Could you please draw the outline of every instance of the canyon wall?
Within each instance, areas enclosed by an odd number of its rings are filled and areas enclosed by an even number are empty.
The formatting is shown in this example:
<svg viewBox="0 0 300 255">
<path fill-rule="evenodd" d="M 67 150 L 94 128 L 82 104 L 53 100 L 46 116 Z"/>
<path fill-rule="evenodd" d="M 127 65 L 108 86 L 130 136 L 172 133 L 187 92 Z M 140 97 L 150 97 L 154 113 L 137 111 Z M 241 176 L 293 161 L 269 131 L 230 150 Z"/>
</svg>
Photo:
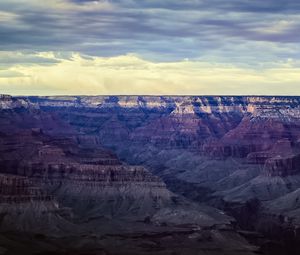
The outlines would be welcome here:
<svg viewBox="0 0 300 255">
<path fill-rule="evenodd" d="M 211 206 L 225 210 L 234 217 L 243 228 L 269 231 L 270 224 L 263 224 L 261 219 L 270 219 L 271 225 L 296 229 L 300 226 L 300 219 L 297 215 L 300 184 L 300 97 L 226 96 L 85 96 L 41 97 L 14 97 L 2 95 L 0 99 L 0 171 L 4 178 L 23 178 L 23 184 L 10 186 L 3 184 L 1 199 L 6 203 L 11 198 L 11 206 L 20 209 L 18 199 L 28 205 L 38 201 L 42 204 L 47 201 L 49 212 L 56 212 L 53 225 L 66 230 L 75 222 L 85 225 L 79 231 L 102 231 L 97 225 L 105 226 L 106 231 L 124 231 L 124 226 L 139 221 L 143 230 L 148 223 L 152 226 L 177 226 L 181 223 L 213 228 L 222 225 L 232 229 L 231 218 Z M 124 223 L 116 225 L 120 219 Z M 61 216 L 65 222 L 61 225 Z"/>
</svg>

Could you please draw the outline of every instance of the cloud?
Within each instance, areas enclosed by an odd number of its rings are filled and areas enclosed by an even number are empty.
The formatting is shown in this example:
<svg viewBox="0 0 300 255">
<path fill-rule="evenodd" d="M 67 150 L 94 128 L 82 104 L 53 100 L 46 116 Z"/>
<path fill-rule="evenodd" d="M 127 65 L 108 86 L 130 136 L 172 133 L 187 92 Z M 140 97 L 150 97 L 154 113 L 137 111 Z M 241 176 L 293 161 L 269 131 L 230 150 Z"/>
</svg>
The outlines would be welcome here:
<svg viewBox="0 0 300 255">
<path fill-rule="evenodd" d="M 13 22 L 17 20 L 18 16 L 17 14 L 9 12 L 3 11 L 0 10 L 0 22 Z"/>
<path fill-rule="evenodd" d="M 0 51 L 0 58 L 1 60 L 0 65 L 0 69 L 6 69 L 12 66 L 17 66 L 19 65 L 24 66 L 37 65 L 41 66 L 46 65 L 51 65 L 59 62 L 60 61 L 58 57 L 56 57 L 52 56 L 52 59 L 49 55 L 49 53 L 45 54 L 41 53 L 37 54 L 31 54 L 19 52 L 12 52 Z"/>
<path fill-rule="evenodd" d="M 274 93 L 298 93 L 294 71 L 298 69 L 300 57 L 300 18 L 298 14 L 300 10 L 299 0 L 234 0 L 230 1 L 218 0 L 83 0 L 54 0 L 50 1 L 30 0 L 1 0 L 0 5 L 0 70 L 2 70 L 1 89 L 17 94 L 17 89 L 22 93 L 109 93 L 159 93 L 220 93 L 227 94 L 244 92 L 269 93 L 268 89 L 274 89 Z M 127 84 L 129 89 L 119 84 Z"/>
<path fill-rule="evenodd" d="M 161 1 L 155 0 L 138 1 L 134 0 L 104 0 L 100 1 L 66 0 L 41 1 L 35 0 L 5 0 L 0 2 L 0 9 L 17 17 L 18 23 L 8 21 L 0 24 L 1 50 L 63 51 L 75 51 L 100 56 L 113 56 L 125 54 L 132 52 L 142 55 L 151 55 L 153 59 L 176 60 L 201 56 L 205 52 L 214 50 L 227 45 L 235 49 L 236 43 L 243 44 L 249 42 L 272 42 L 280 44 L 290 43 L 297 44 L 300 39 L 300 18 L 294 11 L 300 9 L 298 1 L 286 0 L 247 1 L 237 0 L 230 1 L 212 0 L 190 0 L 186 1 L 172 0 Z M 246 52 L 237 52 L 236 55 L 242 55 Z M 277 29 L 276 33 L 269 32 Z"/>
<path fill-rule="evenodd" d="M 19 72 L 11 70 L 0 70 L 0 79 L 3 78 L 12 78 L 21 77 L 25 77 L 25 75 Z"/>
<path fill-rule="evenodd" d="M 219 64 L 213 64 L 206 62 L 188 60 L 175 62 L 151 62 L 134 55 L 126 55 L 115 57 L 99 57 L 87 56 L 74 53 L 69 58 L 62 58 L 60 53 L 46 52 L 41 55 L 50 59 L 57 59 L 57 63 L 50 65 L 16 65 L 9 68 L 6 75 L 0 76 L 0 88 L 2 93 L 34 95 L 55 95 L 59 94 L 78 95 L 123 94 L 245 94 L 300 94 L 299 84 L 300 80 L 299 74 L 300 68 L 298 63 L 291 60 L 286 63 L 279 63 L 275 66 L 259 70 L 244 68 L 227 63 Z M 38 57 L 33 54 L 30 58 Z"/>
</svg>

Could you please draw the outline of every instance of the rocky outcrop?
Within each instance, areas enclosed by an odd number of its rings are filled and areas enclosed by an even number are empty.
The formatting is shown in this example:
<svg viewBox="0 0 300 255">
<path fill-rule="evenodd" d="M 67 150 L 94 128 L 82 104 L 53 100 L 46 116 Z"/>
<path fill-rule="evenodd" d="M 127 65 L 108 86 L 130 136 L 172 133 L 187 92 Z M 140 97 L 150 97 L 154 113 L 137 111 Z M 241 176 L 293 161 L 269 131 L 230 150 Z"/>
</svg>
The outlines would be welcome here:
<svg viewBox="0 0 300 255">
<path fill-rule="evenodd" d="M 289 139 L 285 138 L 286 139 L 281 139 L 276 142 L 275 143 L 270 150 L 260 151 L 252 153 L 249 153 L 247 157 L 249 163 L 260 164 L 261 164 L 265 163 L 266 159 L 278 156 L 286 157 L 285 156 L 293 155 L 294 153 L 295 147 L 294 150 L 292 144 Z"/>
<path fill-rule="evenodd" d="M 270 150 L 249 153 L 247 157 L 249 163 L 260 164 L 264 165 L 264 173 L 269 176 L 279 176 L 284 177 L 290 175 L 295 175 L 299 173 L 299 156 L 297 147 L 292 145 L 291 141 L 288 139 L 281 139 L 276 142 Z"/>
<path fill-rule="evenodd" d="M 28 100 L 24 99 L 17 99 L 9 95 L 0 94 L 0 110 L 5 110 L 23 108 L 27 108 L 31 107 L 34 108 L 38 106 L 36 105 L 31 104 Z"/>
<path fill-rule="evenodd" d="M 74 142 L 74 138 L 64 139 L 60 138 L 56 139 L 45 135 L 41 132 L 36 134 L 37 130 L 24 132 L 12 135 L 5 135 L 1 137 L 1 144 L 0 148 L 2 152 L 0 162 L 2 172 L 22 176 L 24 180 L 28 178 L 41 188 L 56 198 L 64 206 L 71 207 L 77 216 L 83 217 L 99 217 L 104 214 L 107 217 L 112 217 L 117 215 L 121 216 L 136 215 L 147 215 L 151 214 L 162 207 L 172 204 L 171 198 L 172 194 L 167 190 L 165 185 L 158 177 L 154 176 L 143 167 L 139 166 L 129 166 L 121 163 L 113 153 L 103 148 L 94 149 L 88 148 L 81 148 Z M 20 193 L 16 195 L 21 199 Z"/>
<path fill-rule="evenodd" d="M 60 208 L 58 204 L 53 197 L 48 194 L 45 190 L 38 186 L 31 180 L 26 177 L 18 176 L 7 174 L 0 174 L 0 233 L 8 231 L 31 232 L 35 233 L 56 234 L 60 234 L 64 231 L 71 228 L 72 224 L 65 219 L 67 218 L 71 218 L 72 214 L 70 210 L 66 208 Z"/>
<path fill-rule="evenodd" d="M 31 181 L 26 177 L 17 176 L 13 175 L 5 174 L 0 174 L 0 203 L 21 203 L 35 201 L 48 201 L 52 200 L 51 196 L 47 195 L 47 193 L 37 186 Z"/>
<path fill-rule="evenodd" d="M 297 155 L 283 156 L 280 155 L 267 159 L 265 163 L 265 171 L 268 176 L 280 176 L 284 177 L 290 175 L 295 175 L 300 173 L 300 154 Z"/>
</svg>

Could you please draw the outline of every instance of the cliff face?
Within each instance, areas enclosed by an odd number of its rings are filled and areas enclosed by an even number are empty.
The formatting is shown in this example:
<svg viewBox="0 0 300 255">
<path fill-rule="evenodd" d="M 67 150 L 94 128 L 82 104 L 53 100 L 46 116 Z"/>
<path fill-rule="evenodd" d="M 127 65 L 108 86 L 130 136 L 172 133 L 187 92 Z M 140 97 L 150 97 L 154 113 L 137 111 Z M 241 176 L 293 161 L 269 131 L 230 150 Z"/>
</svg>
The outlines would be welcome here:
<svg viewBox="0 0 300 255">
<path fill-rule="evenodd" d="M 0 174 L 0 203 L 20 203 L 34 201 L 49 201 L 53 199 L 50 196 L 46 194 L 46 192 L 41 189 L 33 184 L 28 178 L 19 176 L 11 175 Z"/>
<path fill-rule="evenodd" d="M 241 202 L 256 198 L 262 201 L 276 199 L 299 188 L 298 178 L 300 174 L 299 162 L 300 148 L 300 97 L 192 96 L 103 96 L 93 97 L 37 97 L 23 98 L 50 116 L 54 114 L 62 121 L 81 134 L 77 141 L 80 145 L 89 144 L 90 148 L 99 147 L 99 143 L 111 148 L 121 157 L 134 164 L 142 164 L 148 167 L 156 174 L 162 177 L 172 190 L 196 200 L 205 200 L 211 193 L 228 201 Z M 204 198 L 194 190 L 205 193 Z"/>
<path fill-rule="evenodd" d="M 3 173 L 25 176 L 21 180 L 28 178 L 46 192 L 56 198 L 64 206 L 71 207 L 78 217 L 91 217 L 89 213 L 107 217 L 127 215 L 141 215 L 154 213 L 158 209 L 171 203 L 171 193 L 167 190 L 165 185 L 158 177 L 154 176 L 144 168 L 140 166 L 130 166 L 122 164 L 115 155 L 111 152 L 102 148 L 97 149 L 85 148 L 80 148 L 71 136 L 69 139 L 54 138 L 43 134 L 34 129 L 11 135 L 3 135 L 1 141 L 0 147 L 1 153 L 0 166 Z M 35 198 L 33 188 L 21 188 L 16 181 L 10 190 L 8 186 L 3 186 L 3 192 L 10 191 L 8 198 L 14 199 L 13 193 L 17 191 L 16 197 L 20 199 L 24 198 L 28 192 L 32 192 L 32 198 L 28 195 L 28 202 Z"/>
<path fill-rule="evenodd" d="M 94 147 L 101 144 L 112 147 L 122 151 L 134 149 L 138 150 L 144 147 L 155 148 L 162 150 L 183 149 L 214 158 L 225 159 L 229 157 L 246 158 L 253 164 L 266 164 L 266 174 L 272 161 L 281 166 L 281 171 L 271 171 L 272 175 L 277 174 L 283 176 L 298 173 L 297 166 L 291 171 L 284 172 L 285 166 L 289 160 L 281 160 L 286 154 L 284 147 L 279 148 L 271 153 L 272 148 L 281 140 L 285 139 L 291 143 L 290 157 L 296 158 L 299 153 L 297 142 L 300 138 L 300 109 L 299 105 L 300 97 L 235 97 L 225 96 L 221 97 L 203 96 L 172 97 L 168 96 L 161 97 L 147 96 L 111 96 L 79 97 L 33 97 L 16 99 L 8 96 L 2 96 L 2 109 L 9 114 L 10 109 L 32 109 L 41 109 L 36 115 L 33 126 L 42 127 L 47 134 L 73 134 L 78 143 L 85 146 Z M 19 125 L 25 126 L 30 124 L 21 120 Z M 24 119 L 28 120 L 27 113 L 23 111 Z M 286 169 L 291 169 L 289 164 Z M 2 129 L 6 129 L 4 124 Z"/>
<path fill-rule="evenodd" d="M 65 230 L 72 227 L 72 224 L 66 220 L 66 217 L 71 217 L 71 213 L 68 209 L 60 207 L 56 200 L 43 189 L 34 183 L 33 181 L 26 177 L 7 174 L 0 174 L 0 233 L 9 231 L 30 232 L 60 234 Z"/>
<path fill-rule="evenodd" d="M 13 217 L 1 222 L 21 222 L 29 215 L 54 215 L 46 226 L 52 225 L 56 229 L 68 229 L 66 222 L 61 228 L 61 219 L 79 224 L 81 233 L 106 233 L 114 231 L 128 231 L 134 222 L 139 225 L 138 231 L 153 228 L 160 233 L 162 225 L 172 232 L 182 223 L 190 232 L 190 224 L 207 228 L 214 243 L 213 233 L 219 233 L 219 224 L 230 229 L 230 218 L 214 208 L 199 206 L 199 202 L 212 204 L 224 208 L 232 203 L 252 205 L 252 200 L 256 198 L 264 211 L 264 201 L 272 202 L 300 188 L 300 171 L 299 166 L 300 142 L 300 97 L 227 97 L 197 96 L 193 97 L 151 96 L 44 97 L 23 97 L 17 98 L 2 96 L 0 100 L 0 170 L 4 179 L 13 175 L 23 181 L 3 182 L 2 198 L 5 203 L 5 193 L 11 199 L 10 206 L 14 210 Z M 252 216 L 242 218 L 246 222 L 252 222 Z M 23 211 L 24 217 L 18 218 L 18 211 Z M 187 201 L 184 197 L 194 200 L 197 204 Z M 229 236 L 220 235 L 226 241 Z M 28 225 L 35 223 L 32 219 Z M 45 217 L 37 216 L 40 220 Z M 244 212 L 248 208 L 239 210 Z"/>
<path fill-rule="evenodd" d="M 213 208 L 203 209 L 168 190 L 161 178 L 152 174 L 143 166 L 132 166 L 124 163 L 110 150 L 103 147 L 101 136 L 88 131 L 100 122 L 87 121 L 81 122 L 87 124 L 79 127 L 68 121 L 63 117 L 66 113 L 64 109 L 59 110 L 55 107 L 55 112 L 48 111 L 35 102 L 29 102 L 28 105 L 20 105 L 16 107 L 5 107 L 0 110 L 0 170 L 3 177 L 0 209 L 1 215 L 5 215 L 0 225 L 0 231 L 10 229 L 24 231 L 36 231 L 49 234 L 71 230 L 75 233 L 105 233 L 126 231 L 128 224 L 140 222 L 136 231 L 145 231 L 146 227 L 160 228 L 161 224 L 169 225 L 170 230 L 181 222 L 171 219 L 179 213 L 186 217 L 185 223 L 211 227 L 220 224 L 230 225 L 230 218 Z M 79 108 L 72 108 L 77 116 L 73 121 L 82 121 L 83 116 L 96 116 L 102 119 L 110 118 L 109 111 L 105 108 L 105 114 L 96 112 L 77 111 Z M 135 125 L 135 117 L 130 117 L 131 128 Z M 114 131 L 112 127 L 107 127 L 106 132 Z"/>
<path fill-rule="evenodd" d="M 284 149 L 273 154 L 267 153 L 279 140 L 286 139 L 291 142 L 294 153 L 298 155 L 298 149 L 294 142 L 300 140 L 300 97 L 232 97 L 228 96 L 218 97 L 207 96 L 181 97 L 121 96 L 99 97 L 32 97 L 28 99 L 30 103 L 42 109 L 48 113 L 57 113 L 58 108 L 60 118 L 87 136 L 91 143 L 98 144 L 97 139 L 106 145 L 119 148 L 124 151 L 124 147 L 141 147 L 148 146 L 163 149 L 184 149 L 215 158 L 225 158 L 229 157 L 248 158 L 252 163 L 263 164 L 268 159 L 285 153 Z"/>
</svg>

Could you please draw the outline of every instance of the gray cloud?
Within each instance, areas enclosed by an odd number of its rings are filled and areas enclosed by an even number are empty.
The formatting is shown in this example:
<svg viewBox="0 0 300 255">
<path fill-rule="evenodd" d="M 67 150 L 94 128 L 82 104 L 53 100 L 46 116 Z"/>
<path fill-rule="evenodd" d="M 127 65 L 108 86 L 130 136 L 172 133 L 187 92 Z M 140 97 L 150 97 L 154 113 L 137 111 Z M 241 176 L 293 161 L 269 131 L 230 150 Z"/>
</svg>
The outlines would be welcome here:
<svg viewBox="0 0 300 255">
<path fill-rule="evenodd" d="M 113 7 L 112 9 L 88 8 L 80 8 L 95 1 L 87 0 L 68 0 L 73 3 L 73 9 L 48 8 L 39 4 L 35 0 L 17 1 L 2 0 L 0 4 L 0 10 L 16 14 L 16 20 L 0 23 L 0 50 L 20 51 L 78 51 L 85 54 L 103 56 L 112 56 L 130 53 L 134 53 L 153 60 L 164 61 L 170 61 L 187 58 L 208 58 L 226 61 L 230 60 L 245 64 L 252 64 L 254 55 L 257 61 L 277 61 L 283 58 L 296 58 L 299 51 L 298 43 L 300 39 L 300 20 L 296 14 L 300 11 L 300 3 L 296 0 L 254 0 L 250 1 L 240 0 L 225 1 L 217 0 L 192 0 L 188 1 L 176 0 L 121 0 L 107 0 Z M 287 21 L 286 25 L 280 28 L 281 21 Z"/>
<path fill-rule="evenodd" d="M 0 78 L 9 78 L 22 77 L 26 77 L 25 75 L 21 73 L 16 71 L 6 70 L 0 70 Z"/>
<path fill-rule="evenodd" d="M 58 56 L 54 59 L 55 58 L 49 58 L 38 56 L 37 56 L 32 52 L 27 52 L 23 54 L 19 53 L 9 52 L 0 52 L 0 60 L 1 58 L 0 65 L 0 70 L 1 68 L 5 69 L 8 68 L 12 66 L 19 65 L 29 66 L 36 65 L 40 65 L 44 66 L 48 65 L 52 65 L 60 62 L 59 59 L 61 58 L 67 59 L 67 56 Z"/>
</svg>

